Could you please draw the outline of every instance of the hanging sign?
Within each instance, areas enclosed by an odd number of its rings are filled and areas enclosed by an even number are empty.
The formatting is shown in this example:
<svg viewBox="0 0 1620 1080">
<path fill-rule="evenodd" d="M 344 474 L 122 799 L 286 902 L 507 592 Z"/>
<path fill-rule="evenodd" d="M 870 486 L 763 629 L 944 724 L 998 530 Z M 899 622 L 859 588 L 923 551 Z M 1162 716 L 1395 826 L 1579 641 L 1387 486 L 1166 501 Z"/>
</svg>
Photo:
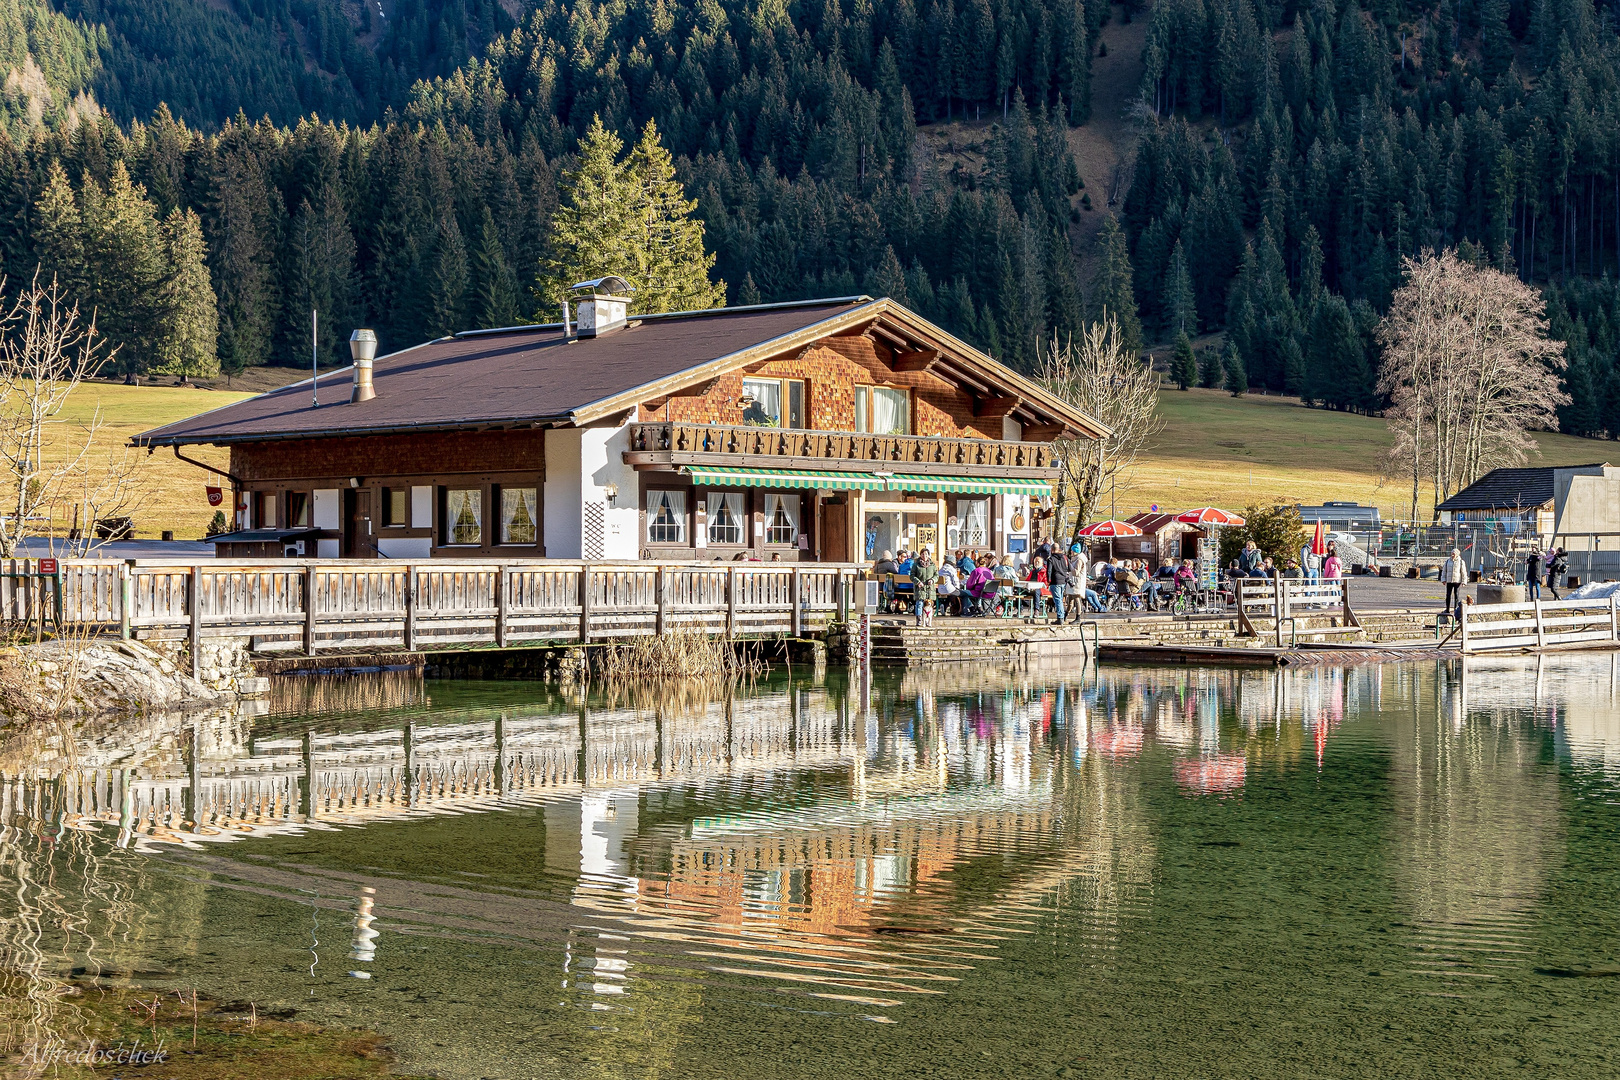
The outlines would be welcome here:
<svg viewBox="0 0 1620 1080">
<path fill-rule="evenodd" d="M 223 504 L 223 493 L 221 487 L 209 486 L 206 489 L 207 499 L 210 506 L 218 507 Z"/>
<path fill-rule="evenodd" d="M 38 574 L 42 576 L 48 576 L 55 575 L 58 571 L 58 560 L 54 558 L 40 558 L 38 561 Z"/>
</svg>

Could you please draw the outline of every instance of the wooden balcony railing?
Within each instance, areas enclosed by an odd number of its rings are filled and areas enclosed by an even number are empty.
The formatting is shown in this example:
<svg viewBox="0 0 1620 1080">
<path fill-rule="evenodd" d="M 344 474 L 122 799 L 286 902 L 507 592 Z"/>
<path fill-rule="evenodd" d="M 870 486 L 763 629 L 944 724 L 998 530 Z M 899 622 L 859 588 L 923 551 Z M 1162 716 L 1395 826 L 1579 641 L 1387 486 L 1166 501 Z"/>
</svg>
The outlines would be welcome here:
<svg viewBox="0 0 1620 1080">
<path fill-rule="evenodd" d="M 886 435 L 676 422 L 650 422 L 630 424 L 630 451 L 626 459 L 633 464 L 687 464 L 743 458 L 781 459 L 772 463 L 787 466 L 790 458 L 801 467 L 813 461 L 818 468 L 910 469 L 937 473 L 942 467 L 969 473 L 994 471 L 998 475 L 1019 475 L 1020 471 L 1049 474 L 1059 466 L 1052 444 L 967 438 Z"/>
</svg>

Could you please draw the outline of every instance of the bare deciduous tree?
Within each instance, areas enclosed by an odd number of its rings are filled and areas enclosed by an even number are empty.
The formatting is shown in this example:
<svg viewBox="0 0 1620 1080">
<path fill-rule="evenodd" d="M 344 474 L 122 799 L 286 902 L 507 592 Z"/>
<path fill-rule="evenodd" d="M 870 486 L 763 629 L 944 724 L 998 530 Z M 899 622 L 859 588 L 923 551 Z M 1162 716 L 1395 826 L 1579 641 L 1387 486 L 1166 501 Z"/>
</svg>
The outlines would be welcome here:
<svg viewBox="0 0 1620 1080">
<path fill-rule="evenodd" d="M 116 350 L 106 350 L 93 322 L 82 322 L 77 306 L 68 301 L 55 280 L 43 286 L 37 277 L 0 316 L 0 483 L 4 483 L 4 514 L 0 516 L 0 557 L 14 557 L 24 538 L 48 534 L 71 521 L 91 536 L 96 518 L 131 511 L 140 501 L 140 487 L 135 481 L 137 459 L 128 450 L 115 452 L 103 461 L 96 457 L 93 444 L 106 422 L 99 407 L 85 420 L 71 420 L 63 411 L 83 381 L 96 375 Z"/>
<path fill-rule="evenodd" d="M 1076 504 L 1075 527 L 1087 521 L 1107 487 L 1124 478 L 1164 423 L 1155 413 L 1159 391 L 1159 376 L 1126 345 L 1115 317 L 1106 311 L 1102 321 L 1089 324 L 1077 340 L 1053 340 L 1042 348 L 1043 357 L 1036 377 L 1044 388 L 1091 416 L 1109 431 L 1102 439 L 1061 440 L 1057 445 L 1062 471 L 1058 502 L 1057 535 L 1065 532 L 1065 507 L 1071 491 Z"/>
<path fill-rule="evenodd" d="M 1388 460 L 1389 472 L 1412 480 L 1412 520 L 1417 520 L 1422 480 L 1430 480 L 1436 505 L 1492 468 L 1519 465 L 1536 445 L 1529 430 L 1557 430 L 1557 407 L 1568 400 L 1559 387 L 1558 373 L 1565 365 L 1562 342 L 1548 340 L 1543 300 L 1535 290 L 1512 275 L 1468 263 L 1450 250 L 1404 261 L 1406 277 L 1378 331 L 1385 349 L 1378 388 L 1392 403 L 1386 415 L 1396 439 Z"/>
</svg>

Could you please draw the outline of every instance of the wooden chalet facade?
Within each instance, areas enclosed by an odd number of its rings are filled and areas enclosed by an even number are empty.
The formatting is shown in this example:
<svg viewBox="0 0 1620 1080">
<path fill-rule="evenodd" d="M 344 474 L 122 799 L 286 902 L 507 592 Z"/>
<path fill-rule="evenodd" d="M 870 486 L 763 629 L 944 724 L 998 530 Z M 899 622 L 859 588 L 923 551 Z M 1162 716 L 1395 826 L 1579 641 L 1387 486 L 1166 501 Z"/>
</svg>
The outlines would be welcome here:
<svg viewBox="0 0 1620 1080">
<path fill-rule="evenodd" d="M 228 445 L 238 530 L 310 530 L 310 554 L 323 557 L 643 559 L 865 561 L 885 549 L 974 545 L 1015 553 L 1033 548 L 1038 508 L 1058 470 L 1051 440 L 1103 435 L 1097 422 L 892 301 L 864 297 L 626 318 L 624 297 L 592 294 L 576 304 L 578 323 L 469 332 L 406 349 L 350 370 L 284 388 L 145 433 L 134 442 L 150 448 Z"/>
</svg>

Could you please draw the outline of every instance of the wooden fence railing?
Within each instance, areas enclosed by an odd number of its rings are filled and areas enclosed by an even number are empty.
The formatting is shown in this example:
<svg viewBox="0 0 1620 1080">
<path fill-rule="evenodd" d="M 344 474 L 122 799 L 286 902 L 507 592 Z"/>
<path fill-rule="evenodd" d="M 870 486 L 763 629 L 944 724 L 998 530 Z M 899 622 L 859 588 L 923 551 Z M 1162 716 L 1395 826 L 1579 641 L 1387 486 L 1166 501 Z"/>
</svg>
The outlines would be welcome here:
<svg viewBox="0 0 1620 1080">
<path fill-rule="evenodd" d="M 294 649 L 311 655 L 335 647 L 402 647 L 408 650 L 483 643 L 587 642 L 659 634 L 684 628 L 724 636 L 803 633 L 836 619 L 860 567 L 828 564 L 737 564 L 595 563 L 533 560 L 511 562 L 334 560 L 263 562 L 241 560 L 96 562 L 62 560 L 55 576 L 40 576 L 21 560 L 10 576 L 0 577 L 0 617 L 28 621 L 47 610 L 62 629 L 118 627 L 123 636 L 176 638 L 249 637 L 257 650 Z"/>
<path fill-rule="evenodd" d="M 1235 578 L 1234 610 L 1238 618 L 1240 634 L 1258 637 L 1262 632 L 1255 620 L 1274 619 L 1272 629 L 1279 647 L 1282 642 L 1282 626 L 1293 620 L 1292 636 L 1341 633 L 1361 626 L 1350 603 L 1348 579 L 1328 579 L 1312 582 L 1299 579 Z M 1333 616 L 1336 608 L 1342 621 L 1339 626 L 1311 628 L 1300 626 L 1298 620 L 1310 616 Z"/>
<path fill-rule="evenodd" d="M 905 467 L 943 466 L 962 469 L 1047 470 L 1059 464 L 1052 443 L 932 436 L 888 435 L 662 421 L 631 424 L 630 453 L 653 456 L 644 460 L 665 460 L 680 464 L 692 456 L 741 455 L 782 459 L 786 462 L 819 462 L 823 467 L 869 463 Z"/>
<path fill-rule="evenodd" d="M 1463 654 L 1512 649 L 1542 649 L 1556 645 L 1595 643 L 1620 644 L 1620 596 L 1584 600 L 1536 601 L 1525 603 L 1482 605 L 1464 605 L 1460 628 L 1460 647 Z"/>
</svg>

